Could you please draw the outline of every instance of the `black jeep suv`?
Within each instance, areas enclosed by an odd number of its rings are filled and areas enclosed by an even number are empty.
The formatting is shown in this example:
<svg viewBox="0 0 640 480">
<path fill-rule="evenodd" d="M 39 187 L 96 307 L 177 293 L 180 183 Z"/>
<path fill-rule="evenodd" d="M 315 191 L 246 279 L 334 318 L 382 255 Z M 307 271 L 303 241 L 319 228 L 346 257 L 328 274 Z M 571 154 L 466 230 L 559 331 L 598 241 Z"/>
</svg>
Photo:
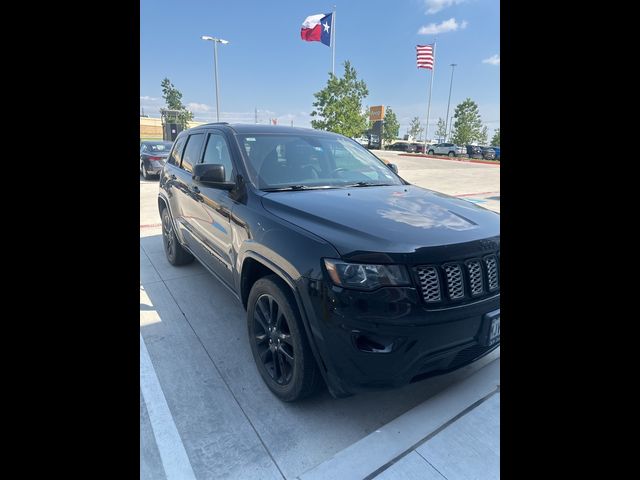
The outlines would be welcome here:
<svg viewBox="0 0 640 480">
<path fill-rule="evenodd" d="M 216 123 L 196 127 L 179 134 L 161 174 L 158 200 L 166 255 L 172 265 L 182 265 L 196 259 L 234 293 L 246 310 L 249 341 L 259 371 L 267 386 L 283 401 L 293 401 L 309 395 L 324 381 L 333 397 L 341 397 L 366 389 L 394 387 L 464 366 L 498 347 L 500 336 L 499 215 L 471 203 L 409 184 L 394 172 L 394 165 L 387 165 L 356 142 L 343 136 L 316 130 L 277 126 Z"/>
</svg>

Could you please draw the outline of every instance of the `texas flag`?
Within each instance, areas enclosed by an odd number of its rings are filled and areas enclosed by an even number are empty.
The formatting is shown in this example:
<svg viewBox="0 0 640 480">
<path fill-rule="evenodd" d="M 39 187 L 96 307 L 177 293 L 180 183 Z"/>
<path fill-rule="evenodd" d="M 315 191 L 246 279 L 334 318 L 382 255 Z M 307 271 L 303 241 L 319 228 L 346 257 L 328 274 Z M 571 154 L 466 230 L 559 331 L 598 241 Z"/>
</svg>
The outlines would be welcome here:
<svg viewBox="0 0 640 480">
<path fill-rule="evenodd" d="M 319 14 L 310 16 L 305 19 L 302 25 L 301 34 L 301 38 L 306 41 L 319 41 L 328 46 L 331 46 L 331 33 L 333 14 Z"/>
</svg>

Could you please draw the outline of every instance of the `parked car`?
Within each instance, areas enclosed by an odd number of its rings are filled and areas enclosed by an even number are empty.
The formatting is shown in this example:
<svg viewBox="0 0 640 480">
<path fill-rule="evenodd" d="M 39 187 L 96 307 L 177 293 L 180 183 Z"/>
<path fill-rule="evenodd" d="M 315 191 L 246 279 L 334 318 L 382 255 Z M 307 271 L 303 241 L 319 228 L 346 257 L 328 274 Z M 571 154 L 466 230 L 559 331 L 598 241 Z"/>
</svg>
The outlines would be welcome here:
<svg viewBox="0 0 640 480">
<path fill-rule="evenodd" d="M 496 158 L 496 153 L 494 148 L 492 147 L 482 147 L 482 158 L 486 159 L 487 160 L 492 160 Z"/>
<path fill-rule="evenodd" d="M 414 145 L 416 154 L 417 153 L 424 153 L 425 151 L 425 144 L 423 143 L 413 142 L 412 144 Z"/>
<path fill-rule="evenodd" d="M 153 176 L 157 176 L 161 171 L 171 148 L 173 142 L 159 141 L 142 141 L 140 147 L 140 173 L 144 179 L 149 179 Z"/>
<path fill-rule="evenodd" d="M 427 152 L 431 155 L 447 155 L 451 157 L 455 157 L 463 155 L 466 155 L 467 151 L 465 147 L 456 145 L 452 143 L 442 143 L 438 144 L 430 145 Z"/>
<path fill-rule="evenodd" d="M 369 140 L 368 137 L 364 136 L 362 136 L 360 137 L 354 138 L 355 141 L 366 148 L 367 148 L 369 144 Z"/>
<path fill-rule="evenodd" d="M 498 146 L 493 146 L 491 147 L 494 151 L 495 153 L 495 157 L 498 161 L 500 158 L 500 147 Z"/>
<path fill-rule="evenodd" d="M 369 143 L 368 148 L 373 149 L 380 149 L 381 147 L 381 142 L 379 136 L 375 134 L 370 134 L 369 137 Z"/>
<path fill-rule="evenodd" d="M 479 146 L 475 145 L 466 145 L 466 152 L 469 158 L 482 158 L 483 156 L 483 148 Z"/>
<path fill-rule="evenodd" d="M 462 367 L 491 352 L 500 345 L 500 215 L 472 203 L 409 184 L 366 149 L 342 135 L 318 130 L 269 125 L 213 123 L 198 126 L 180 133 L 161 172 L 158 201 L 164 250 L 168 263 L 179 267 L 196 259 L 230 290 L 246 311 L 248 339 L 257 370 L 268 388 L 282 401 L 295 401 L 311 394 L 325 382 L 334 398 L 366 390 L 397 387 Z"/>
<path fill-rule="evenodd" d="M 405 152 L 412 153 L 416 151 L 416 147 L 415 144 L 404 141 L 398 141 L 386 146 L 387 151 L 388 150 L 403 151 Z"/>
</svg>

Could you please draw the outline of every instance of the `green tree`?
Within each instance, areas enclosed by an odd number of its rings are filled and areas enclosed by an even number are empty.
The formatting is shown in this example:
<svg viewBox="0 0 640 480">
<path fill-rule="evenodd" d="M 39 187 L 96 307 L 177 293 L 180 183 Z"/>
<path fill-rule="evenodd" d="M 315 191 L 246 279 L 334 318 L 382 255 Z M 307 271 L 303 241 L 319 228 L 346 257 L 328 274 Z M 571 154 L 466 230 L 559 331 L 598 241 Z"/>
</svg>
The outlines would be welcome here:
<svg viewBox="0 0 640 480">
<path fill-rule="evenodd" d="M 176 122 L 180 124 L 183 129 L 188 128 L 188 122 L 193 120 L 193 113 L 187 110 L 186 106 L 182 105 L 182 93 L 173 85 L 169 79 L 165 77 L 161 83 L 162 90 L 164 99 L 168 109 L 175 110 L 179 112 L 176 117 Z"/>
<path fill-rule="evenodd" d="M 480 136 L 478 140 L 478 143 L 483 146 L 486 146 L 488 141 L 488 130 L 486 126 L 484 126 L 480 134 Z"/>
<path fill-rule="evenodd" d="M 495 131 L 491 141 L 491 146 L 500 146 L 500 130 L 499 128 L 495 130 Z"/>
<path fill-rule="evenodd" d="M 418 116 L 417 116 L 412 119 L 412 120 L 410 124 L 409 132 L 408 132 L 410 136 L 416 139 L 418 138 L 422 130 L 422 127 Z"/>
<path fill-rule="evenodd" d="M 394 140 L 398 137 L 399 131 L 400 126 L 396 115 L 388 105 L 385 110 L 384 120 L 383 125 L 383 140 L 386 142 L 390 142 Z"/>
<path fill-rule="evenodd" d="M 442 139 L 438 141 L 444 141 L 447 132 L 446 131 L 446 122 L 442 118 L 438 118 L 437 125 L 435 134 L 435 138 Z"/>
<path fill-rule="evenodd" d="M 311 117 L 318 117 L 319 119 L 310 121 L 314 129 L 331 131 L 350 137 L 356 137 L 360 135 L 368 128 L 367 113 L 362 114 L 362 101 L 369 94 L 365 81 L 357 79 L 357 73 L 348 60 L 344 62 L 344 76 L 340 78 L 331 73 L 326 87 L 313 95 L 317 99 L 313 104 L 314 109 L 311 113 Z"/>
<path fill-rule="evenodd" d="M 453 143 L 460 145 L 464 145 L 475 142 L 479 142 L 482 137 L 482 123 L 477 104 L 469 98 L 456 106 L 454 117 L 454 126 L 452 134 L 450 138 Z"/>
</svg>

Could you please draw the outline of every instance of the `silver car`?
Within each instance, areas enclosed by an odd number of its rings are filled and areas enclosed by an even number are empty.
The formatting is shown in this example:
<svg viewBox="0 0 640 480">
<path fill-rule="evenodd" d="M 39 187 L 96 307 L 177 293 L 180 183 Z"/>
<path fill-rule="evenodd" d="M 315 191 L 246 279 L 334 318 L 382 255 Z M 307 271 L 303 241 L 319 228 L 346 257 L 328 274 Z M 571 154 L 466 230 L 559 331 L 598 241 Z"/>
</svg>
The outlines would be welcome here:
<svg viewBox="0 0 640 480">
<path fill-rule="evenodd" d="M 439 143 L 441 144 L 429 145 L 427 153 L 431 155 L 448 155 L 449 157 L 453 157 L 466 155 L 466 148 L 463 146 L 459 146 L 452 143 Z"/>
</svg>

